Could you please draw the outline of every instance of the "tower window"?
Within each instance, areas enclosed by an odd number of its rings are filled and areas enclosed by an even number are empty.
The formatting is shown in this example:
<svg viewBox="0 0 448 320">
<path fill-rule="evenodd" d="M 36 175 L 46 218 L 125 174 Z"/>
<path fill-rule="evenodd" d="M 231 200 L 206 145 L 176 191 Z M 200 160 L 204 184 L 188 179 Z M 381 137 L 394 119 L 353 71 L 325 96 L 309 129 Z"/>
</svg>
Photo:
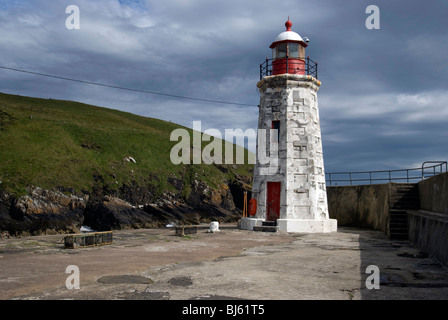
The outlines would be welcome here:
<svg viewBox="0 0 448 320">
<path fill-rule="evenodd" d="M 273 120 L 272 123 L 272 129 L 277 129 L 277 141 L 280 142 L 280 121 L 278 120 Z"/>
</svg>

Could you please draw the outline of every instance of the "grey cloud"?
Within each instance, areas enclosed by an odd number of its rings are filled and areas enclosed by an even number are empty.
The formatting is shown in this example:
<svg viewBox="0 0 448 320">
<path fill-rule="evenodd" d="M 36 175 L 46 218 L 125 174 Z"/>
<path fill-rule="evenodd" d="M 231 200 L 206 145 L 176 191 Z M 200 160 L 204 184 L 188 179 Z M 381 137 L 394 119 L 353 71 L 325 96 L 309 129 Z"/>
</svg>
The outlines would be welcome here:
<svg viewBox="0 0 448 320">
<path fill-rule="evenodd" d="M 260 63 L 271 54 L 269 46 L 278 33 L 284 31 L 284 23 L 289 15 L 293 23 L 293 30 L 312 39 L 306 53 L 319 62 L 319 78 L 322 82 L 319 93 L 326 171 L 377 169 L 407 166 L 430 158 L 447 159 L 448 155 L 445 144 L 447 132 L 444 128 L 447 113 L 446 70 L 448 66 L 446 57 L 448 24 L 445 16 L 448 8 L 446 1 L 436 0 L 423 3 L 419 1 L 374 1 L 381 11 L 381 30 L 365 29 L 365 9 L 369 2 L 356 0 L 292 1 L 224 1 L 80 0 L 70 1 L 28 0 L 19 2 L 4 1 L 0 5 L 0 27 L 3 31 L 0 40 L 2 65 L 126 87 L 208 99 L 231 101 L 257 105 L 260 99 L 256 88 Z M 258 108 L 170 99 L 154 95 L 116 90 L 0 70 L 0 91 L 27 95 L 80 101 L 171 121 L 191 127 L 192 121 L 202 120 L 204 128 L 216 128 L 222 131 L 226 128 L 257 128 Z M 65 29 L 65 6 L 75 4 L 81 8 L 81 30 Z"/>
</svg>

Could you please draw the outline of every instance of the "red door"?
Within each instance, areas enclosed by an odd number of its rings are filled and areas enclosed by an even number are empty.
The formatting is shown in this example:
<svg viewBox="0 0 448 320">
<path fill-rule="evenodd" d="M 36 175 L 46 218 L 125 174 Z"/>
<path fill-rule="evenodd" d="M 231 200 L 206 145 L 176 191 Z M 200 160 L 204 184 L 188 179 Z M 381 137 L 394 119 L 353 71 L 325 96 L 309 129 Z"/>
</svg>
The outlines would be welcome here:
<svg viewBox="0 0 448 320">
<path fill-rule="evenodd" d="M 281 182 L 267 182 L 267 221 L 277 221 L 277 220 L 280 216 L 280 204 L 281 186 Z"/>
</svg>

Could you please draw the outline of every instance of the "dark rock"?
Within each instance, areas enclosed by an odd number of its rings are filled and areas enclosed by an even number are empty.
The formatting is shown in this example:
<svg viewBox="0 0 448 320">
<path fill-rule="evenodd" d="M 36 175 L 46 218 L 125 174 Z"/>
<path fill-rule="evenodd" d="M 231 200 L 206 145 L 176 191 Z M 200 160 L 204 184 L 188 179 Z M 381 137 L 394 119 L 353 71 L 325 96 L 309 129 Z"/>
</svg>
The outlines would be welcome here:
<svg viewBox="0 0 448 320">
<path fill-rule="evenodd" d="M 247 203 L 248 203 L 252 195 L 251 186 L 246 183 L 243 182 L 238 180 L 233 180 L 229 185 L 229 190 L 230 190 L 235 207 L 241 210 L 243 210 L 244 204 L 244 193 L 246 190 L 247 194 Z"/>
<path fill-rule="evenodd" d="M 177 225 L 191 224 L 195 224 L 200 223 L 201 217 L 193 208 L 186 204 L 181 202 L 159 201 L 155 204 L 148 204 L 144 206 L 144 211 L 150 213 L 164 225 L 173 222 Z"/>
<path fill-rule="evenodd" d="M 71 233 L 78 232 L 83 222 L 84 218 L 83 213 L 87 200 L 74 195 L 68 196 L 58 191 L 54 191 L 44 190 L 40 188 L 30 188 L 27 195 L 18 198 L 8 197 L 3 192 L 0 208 L 0 229 L 7 230 L 13 235 L 35 235 L 44 234 Z M 9 204 L 9 212 L 5 210 Z"/>
<path fill-rule="evenodd" d="M 118 191 L 113 194 L 116 198 L 122 199 L 130 203 L 137 204 L 153 203 L 156 199 L 155 194 L 155 185 L 140 185 L 133 181 L 132 183 L 128 184 L 124 184 L 120 187 Z"/>
<path fill-rule="evenodd" d="M 140 209 L 136 208 L 129 203 L 116 197 L 105 196 L 102 201 L 90 203 L 86 208 L 84 212 L 84 224 L 95 230 L 104 231 L 123 229 L 142 228 L 152 228 L 160 226 L 160 222 L 155 219 L 153 215 Z"/>
<path fill-rule="evenodd" d="M 59 186 L 53 191 L 33 187 L 28 190 L 28 194 L 17 198 L 1 190 L 0 183 L 0 231 L 8 231 L 12 235 L 32 235 L 62 233 L 78 233 L 83 225 L 88 226 L 94 230 L 103 231 L 132 228 L 154 228 L 163 227 L 168 224 L 183 225 L 206 223 L 213 221 L 226 222 L 235 222 L 241 217 L 244 191 L 251 188 L 247 183 L 250 179 L 246 177 L 236 177 L 231 183 L 224 181 L 218 187 L 211 187 L 205 182 L 195 178 L 191 173 L 189 179 L 179 178 L 174 174 L 167 181 L 175 190 L 159 191 L 156 184 L 161 180 L 156 176 L 150 176 L 152 182 L 141 185 L 133 181 L 118 188 L 107 185 L 101 174 L 94 174 L 92 189 L 79 193 L 69 187 Z M 231 172 L 230 168 L 222 166 L 222 170 Z"/>
<path fill-rule="evenodd" d="M 10 196 L 9 194 L 0 189 L 0 231 L 7 231 L 12 234 L 16 234 L 11 230 L 15 230 L 14 226 L 15 222 L 10 215 L 10 210 L 11 206 L 15 199 L 11 197 Z"/>
</svg>

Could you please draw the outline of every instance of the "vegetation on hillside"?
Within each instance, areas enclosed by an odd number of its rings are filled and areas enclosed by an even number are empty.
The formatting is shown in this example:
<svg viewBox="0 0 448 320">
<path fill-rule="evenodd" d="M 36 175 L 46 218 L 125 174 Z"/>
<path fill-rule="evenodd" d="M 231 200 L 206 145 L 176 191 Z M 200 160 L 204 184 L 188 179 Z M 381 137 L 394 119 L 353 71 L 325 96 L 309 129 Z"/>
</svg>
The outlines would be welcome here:
<svg viewBox="0 0 448 320">
<path fill-rule="evenodd" d="M 112 193 L 123 185 L 152 185 L 154 193 L 161 194 L 166 191 L 181 192 L 183 197 L 188 197 L 189 187 L 194 180 L 204 181 L 212 188 L 221 185 L 223 181 L 230 181 L 237 176 L 251 176 L 253 165 L 207 165 L 203 163 L 198 165 L 173 164 L 170 160 L 170 150 L 178 142 L 170 141 L 170 135 L 173 130 L 182 127 L 176 124 L 156 119 L 143 117 L 120 111 L 69 101 L 33 98 L 0 93 L 0 173 L 1 189 L 17 196 L 25 194 L 28 186 L 36 186 L 46 189 L 60 188 L 77 192 L 90 193 L 98 185 Z M 168 183 L 169 179 L 179 179 L 184 187 L 182 191 L 177 190 L 172 183 Z M 126 157 L 132 157 L 136 161 L 127 161 Z M 204 147 L 210 142 L 203 142 Z M 191 129 L 184 128 L 190 132 L 192 137 Z"/>
</svg>

